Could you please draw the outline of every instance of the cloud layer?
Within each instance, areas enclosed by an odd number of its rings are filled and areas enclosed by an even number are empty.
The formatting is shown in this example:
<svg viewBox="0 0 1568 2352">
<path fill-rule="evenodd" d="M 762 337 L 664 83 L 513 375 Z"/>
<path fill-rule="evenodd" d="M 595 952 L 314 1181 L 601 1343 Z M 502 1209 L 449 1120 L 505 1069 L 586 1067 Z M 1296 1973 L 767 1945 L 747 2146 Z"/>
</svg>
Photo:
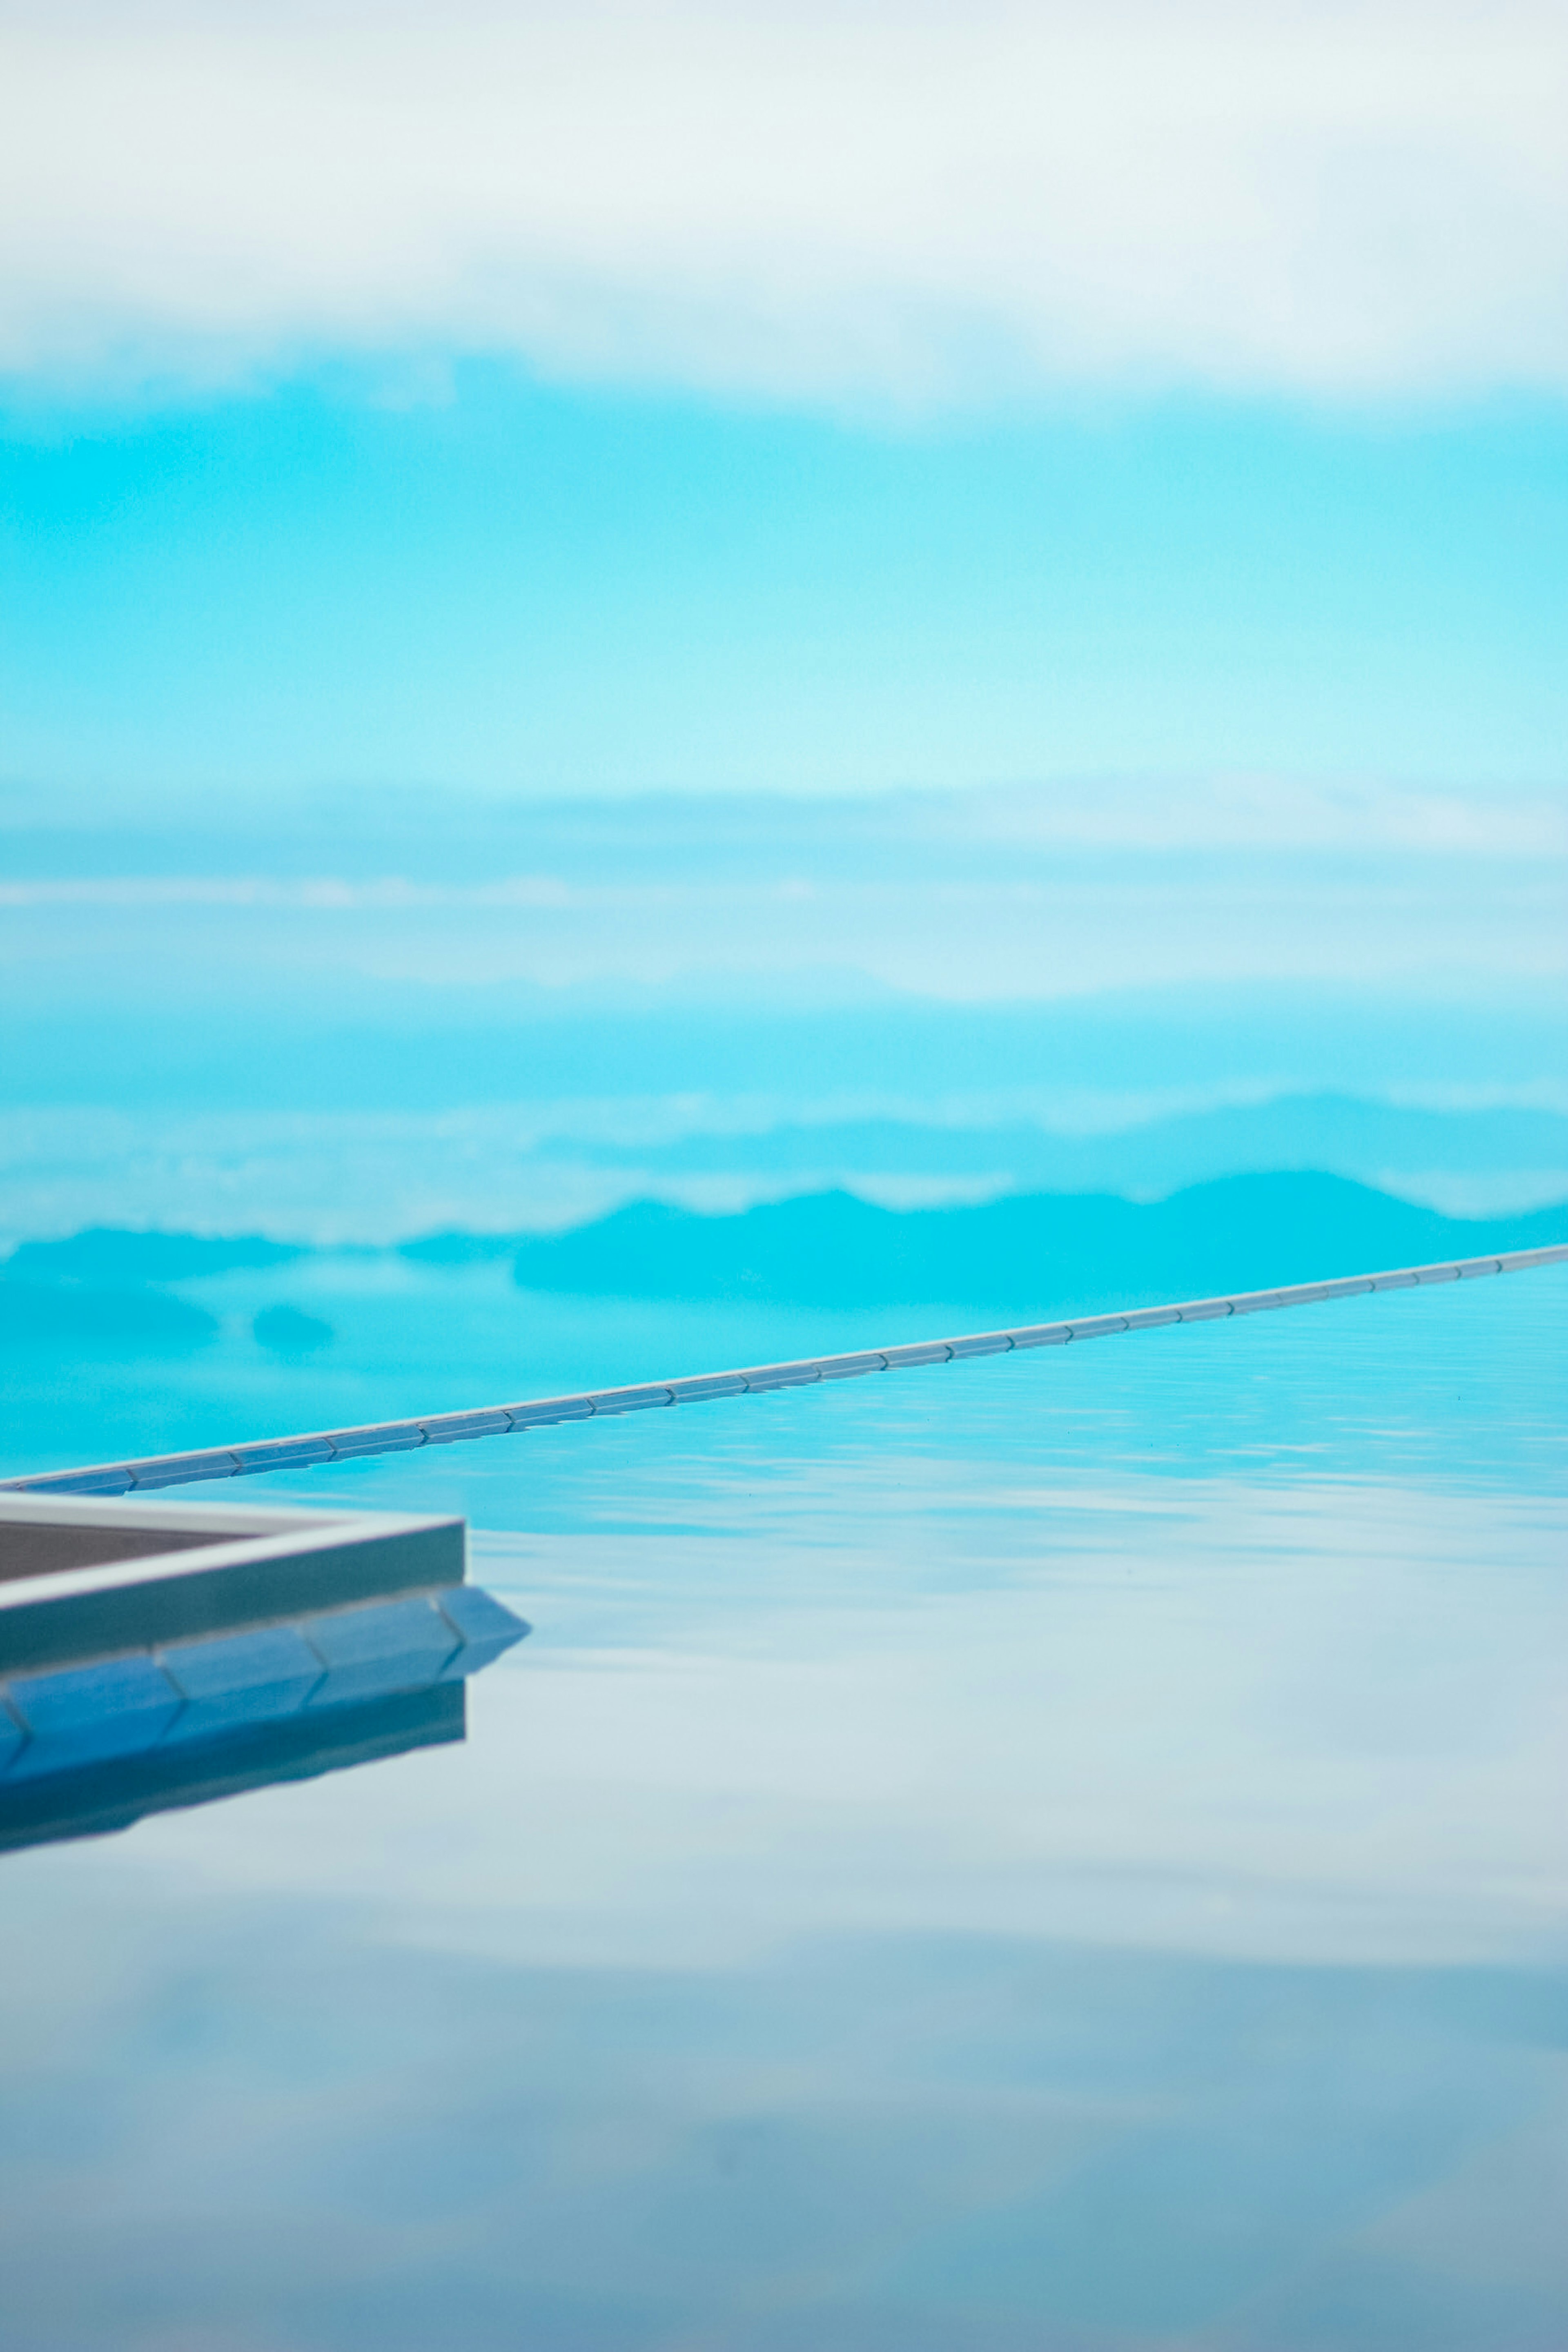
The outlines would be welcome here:
<svg viewBox="0 0 1568 2352">
<path fill-rule="evenodd" d="M 0 367 L 20 377 L 84 385 L 231 381 L 324 355 L 512 353 L 548 373 L 912 407 L 1074 386 L 1180 384 L 1355 397 L 1568 385 L 1568 19 L 1544 5 L 1171 6 L 1112 0 L 1103 6 L 648 5 L 362 8 L 333 0 L 319 9 L 14 6 L 5 11 L 0 154 Z"/>
</svg>

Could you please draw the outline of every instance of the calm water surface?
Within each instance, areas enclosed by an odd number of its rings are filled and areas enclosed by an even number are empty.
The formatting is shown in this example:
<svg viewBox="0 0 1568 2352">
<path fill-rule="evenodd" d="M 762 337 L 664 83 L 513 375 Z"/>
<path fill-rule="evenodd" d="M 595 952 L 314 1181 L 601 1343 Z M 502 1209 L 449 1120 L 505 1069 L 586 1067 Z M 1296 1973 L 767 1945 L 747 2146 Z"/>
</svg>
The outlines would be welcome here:
<svg viewBox="0 0 1568 2352">
<path fill-rule="evenodd" d="M 1568 1727 L 1563 1423 L 1568 1269 L 394 1458 L 245 1490 L 248 1497 L 465 1511 L 475 1528 L 472 1571 L 536 1628 L 469 1686 L 467 1741 L 144 1822 L 123 1835 L 0 1857 L 8 1978 L 0 2020 L 2 2339 L 17 2352 L 1139 2352 L 1157 2347 L 1559 2352 L 1568 2338 Z"/>
</svg>

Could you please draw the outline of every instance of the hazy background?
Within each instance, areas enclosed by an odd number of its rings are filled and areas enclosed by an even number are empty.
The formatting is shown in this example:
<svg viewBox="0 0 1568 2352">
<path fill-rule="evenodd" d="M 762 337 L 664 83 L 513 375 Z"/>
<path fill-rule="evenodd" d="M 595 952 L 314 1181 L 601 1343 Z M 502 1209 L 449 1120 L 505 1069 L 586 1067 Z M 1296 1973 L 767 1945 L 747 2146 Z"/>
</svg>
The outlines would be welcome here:
<svg viewBox="0 0 1568 2352">
<path fill-rule="evenodd" d="M 0 1227 L 16 1444 L 69 1458 L 86 1405 L 142 1439 L 374 1404 L 431 1410 L 498 1388 L 614 1378 L 881 1332 L 888 1314 L 1036 1307 L 1193 1280 L 1546 1235 L 1568 1189 L 1568 670 L 1567 39 L 1552 8 L 1265 7 L 442 8 L 0 7 L 0 409 L 5 424 L 0 660 Z M 679 1232 L 649 1217 L 512 1278 L 512 1246 L 653 1202 L 719 1217 L 823 1194 L 957 1218 L 1012 1194 L 1158 1202 L 1196 1185 L 1291 1172 L 1366 1187 L 1208 1193 L 1136 1230 L 1043 1207 L 980 1283 L 977 1227 L 870 1229 L 832 1201 L 795 1224 Z M 310 1245 L 318 1256 L 149 1258 L 132 1246 L 25 1254 L 99 1226 Z M 492 1251 L 384 1255 L 437 1234 L 508 1238 Z M 178 1356 L 205 1402 L 172 1403 Z"/>
</svg>

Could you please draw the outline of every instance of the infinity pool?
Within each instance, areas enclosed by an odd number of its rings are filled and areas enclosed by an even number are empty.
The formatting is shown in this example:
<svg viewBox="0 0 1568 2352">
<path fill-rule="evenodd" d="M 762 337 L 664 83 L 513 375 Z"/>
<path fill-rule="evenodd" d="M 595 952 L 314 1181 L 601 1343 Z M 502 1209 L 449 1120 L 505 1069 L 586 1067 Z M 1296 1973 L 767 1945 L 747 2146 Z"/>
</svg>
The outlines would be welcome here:
<svg viewBox="0 0 1568 2352">
<path fill-rule="evenodd" d="M 1564 1559 L 1568 1268 L 368 1462 L 246 1488 L 248 1499 L 466 1513 L 471 1574 L 534 1628 L 469 1685 L 466 1738 L 0 1858 L 8 1969 L 0 2021 L 0 2338 L 16 2352 L 947 2352 L 1559 2351 L 1568 2338 L 1568 1560 Z"/>
</svg>

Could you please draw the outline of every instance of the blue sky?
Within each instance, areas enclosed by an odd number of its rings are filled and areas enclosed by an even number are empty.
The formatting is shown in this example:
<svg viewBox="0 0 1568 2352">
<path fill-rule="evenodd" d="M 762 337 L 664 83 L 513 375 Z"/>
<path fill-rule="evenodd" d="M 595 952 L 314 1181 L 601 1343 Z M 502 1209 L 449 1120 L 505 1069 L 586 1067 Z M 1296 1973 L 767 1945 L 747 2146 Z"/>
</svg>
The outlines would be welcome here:
<svg viewBox="0 0 1568 2352">
<path fill-rule="evenodd" d="M 881 424 L 674 391 L 542 386 L 515 358 L 450 371 L 443 397 L 391 405 L 363 370 L 331 369 L 125 414 L 30 399 L 6 447 L 5 765 L 14 782 L 122 789 L 397 783 L 546 793 L 756 787 L 818 792 L 1235 771 L 1486 785 L 1560 782 L 1568 711 L 1568 410 L 1541 395 L 1372 409 L 1174 393 L 1141 404 L 1120 392 Z"/>
<path fill-rule="evenodd" d="M 0 0 L 0 1227 L 24 1233 L 117 1212 L 217 1224 L 285 1201 L 300 1230 L 565 1213 L 548 1172 L 518 1173 L 539 1137 L 751 1132 L 790 1118 L 1098 1123 L 1322 1088 L 1438 1107 L 1563 1106 L 1568 741 L 1568 33 L 1554 5 L 1211 0 L 745 4 L 246 0 Z M 1522 1200 L 1554 1181 L 1555 1158 L 1493 1171 Z"/>
<path fill-rule="evenodd" d="M 548 794 L 668 788 L 833 791 L 1226 771 L 1487 784 L 1561 783 L 1568 485 L 1568 216 L 1561 132 L 1568 55 L 1561 12 L 1536 1 L 1268 5 L 894 0 L 716 8 L 704 0 L 317 6 L 7 0 L 0 22 L 0 401 L 5 433 L 4 773 L 19 786 L 130 791 L 402 783 Z"/>
</svg>

